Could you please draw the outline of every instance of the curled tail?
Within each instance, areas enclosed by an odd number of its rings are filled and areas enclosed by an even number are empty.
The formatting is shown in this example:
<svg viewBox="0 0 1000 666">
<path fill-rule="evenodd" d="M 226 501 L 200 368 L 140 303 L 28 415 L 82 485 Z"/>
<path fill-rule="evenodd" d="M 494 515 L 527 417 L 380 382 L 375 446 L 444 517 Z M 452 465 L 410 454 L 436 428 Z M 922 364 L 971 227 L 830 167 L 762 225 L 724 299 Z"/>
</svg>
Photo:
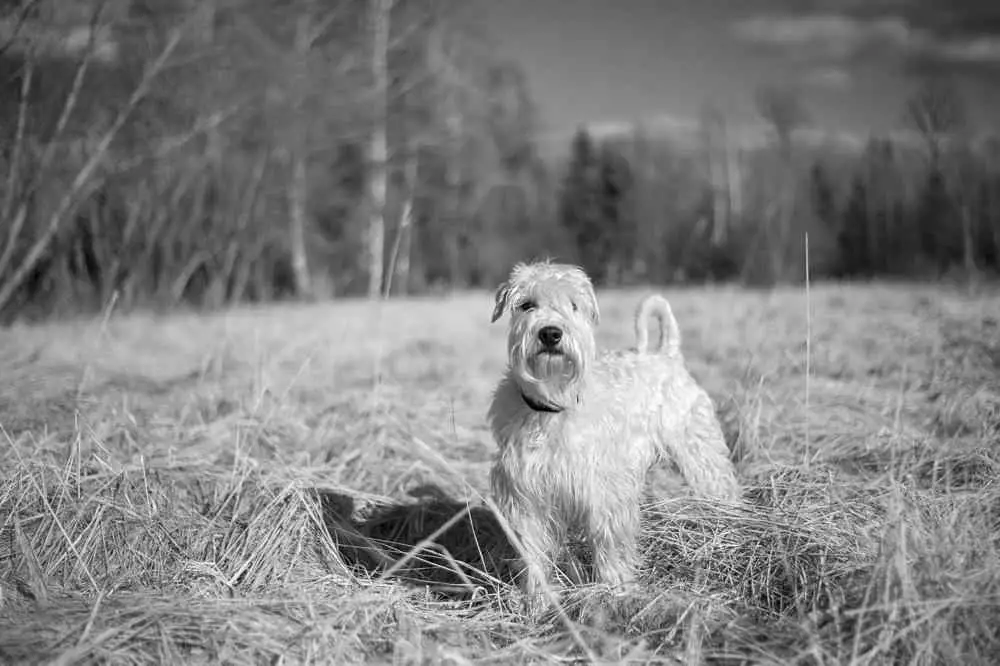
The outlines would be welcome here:
<svg viewBox="0 0 1000 666">
<path fill-rule="evenodd" d="M 662 354 L 675 355 L 680 353 L 681 335 L 675 318 L 668 302 L 663 296 L 653 294 L 644 298 L 638 307 L 635 320 L 637 349 L 640 354 L 648 352 Z M 655 315 L 659 321 L 660 327 L 659 341 L 655 348 L 650 349 L 648 331 L 649 320 L 651 315 Z"/>
</svg>

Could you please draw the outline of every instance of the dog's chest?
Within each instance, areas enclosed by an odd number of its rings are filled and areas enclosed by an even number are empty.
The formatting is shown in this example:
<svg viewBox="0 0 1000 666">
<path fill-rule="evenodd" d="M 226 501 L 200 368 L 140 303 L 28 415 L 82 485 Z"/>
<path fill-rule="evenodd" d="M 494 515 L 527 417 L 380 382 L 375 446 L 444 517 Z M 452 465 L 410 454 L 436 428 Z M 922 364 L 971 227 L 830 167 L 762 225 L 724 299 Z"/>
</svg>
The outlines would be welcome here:
<svg viewBox="0 0 1000 666">
<path fill-rule="evenodd" d="M 533 415 L 507 433 L 506 444 L 501 451 L 501 463 L 516 483 L 533 495 L 545 497 L 562 506 L 591 503 L 588 499 L 606 493 L 613 484 L 634 484 L 633 478 L 648 461 L 640 460 L 628 444 L 618 445 L 624 441 L 617 437 L 610 440 L 585 426 L 572 421 L 567 422 L 565 415 L 538 416 Z M 619 435 L 623 437 L 627 434 L 622 431 Z"/>
</svg>

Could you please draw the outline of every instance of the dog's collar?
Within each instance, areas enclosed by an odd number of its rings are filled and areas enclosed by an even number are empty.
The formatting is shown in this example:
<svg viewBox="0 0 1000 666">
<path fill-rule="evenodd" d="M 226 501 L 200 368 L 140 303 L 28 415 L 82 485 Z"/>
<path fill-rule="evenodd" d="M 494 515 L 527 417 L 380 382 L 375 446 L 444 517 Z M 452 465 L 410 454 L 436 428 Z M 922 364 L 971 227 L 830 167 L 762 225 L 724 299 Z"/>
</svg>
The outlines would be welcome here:
<svg viewBox="0 0 1000 666">
<path fill-rule="evenodd" d="M 534 411 L 548 413 L 558 413 L 564 410 L 562 407 L 558 407 L 543 403 L 534 400 L 521 392 L 521 396 L 527 406 Z"/>
</svg>

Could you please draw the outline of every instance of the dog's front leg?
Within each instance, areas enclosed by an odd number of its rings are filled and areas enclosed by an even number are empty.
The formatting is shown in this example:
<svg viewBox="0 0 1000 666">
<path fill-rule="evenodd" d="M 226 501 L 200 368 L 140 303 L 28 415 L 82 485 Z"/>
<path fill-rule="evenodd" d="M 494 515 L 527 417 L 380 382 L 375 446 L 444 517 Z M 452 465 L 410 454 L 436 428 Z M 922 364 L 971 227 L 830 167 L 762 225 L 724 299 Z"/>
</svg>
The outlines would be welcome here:
<svg viewBox="0 0 1000 666">
<path fill-rule="evenodd" d="M 614 507 L 600 507 L 600 511 L 592 511 L 588 523 L 588 540 L 593 550 L 595 574 L 598 582 L 614 587 L 624 587 L 634 583 L 640 558 L 638 553 L 637 538 L 640 526 L 637 498 L 635 502 L 628 500 Z"/>
<path fill-rule="evenodd" d="M 559 523 L 540 511 L 520 508 L 509 512 L 507 518 L 518 539 L 523 565 L 519 581 L 529 609 L 536 610 L 545 605 L 544 593 L 550 581 L 550 573 L 554 570 L 555 561 L 562 539 L 562 531 Z"/>
</svg>

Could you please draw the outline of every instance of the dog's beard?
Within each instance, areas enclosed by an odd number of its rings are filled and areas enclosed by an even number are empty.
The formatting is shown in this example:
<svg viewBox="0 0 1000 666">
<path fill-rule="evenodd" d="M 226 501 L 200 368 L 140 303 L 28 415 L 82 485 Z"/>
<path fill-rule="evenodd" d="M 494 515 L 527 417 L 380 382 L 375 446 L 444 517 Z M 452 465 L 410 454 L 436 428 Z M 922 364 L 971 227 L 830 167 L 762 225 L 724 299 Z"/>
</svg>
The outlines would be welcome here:
<svg viewBox="0 0 1000 666">
<path fill-rule="evenodd" d="M 572 405 L 577 393 L 578 384 L 584 372 L 586 361 L 581 349 L 565 337 L 559 348 L 553 349 L 546 348 L 532 338 L 528 344 L 514 344 L 511 348 L 511 362 L 514 376 L 522 392 L 525 397 L 546 407 L 557 409 L 564 409 Z"/>
<path fill-rule="evenodd" d="M 541 350 L 527 357 L 526 366 L 533 379 L 540 382 L 563 383 L 567 383 L 575 377 L 576 363 L 562 351 Z"/>
</svg>

